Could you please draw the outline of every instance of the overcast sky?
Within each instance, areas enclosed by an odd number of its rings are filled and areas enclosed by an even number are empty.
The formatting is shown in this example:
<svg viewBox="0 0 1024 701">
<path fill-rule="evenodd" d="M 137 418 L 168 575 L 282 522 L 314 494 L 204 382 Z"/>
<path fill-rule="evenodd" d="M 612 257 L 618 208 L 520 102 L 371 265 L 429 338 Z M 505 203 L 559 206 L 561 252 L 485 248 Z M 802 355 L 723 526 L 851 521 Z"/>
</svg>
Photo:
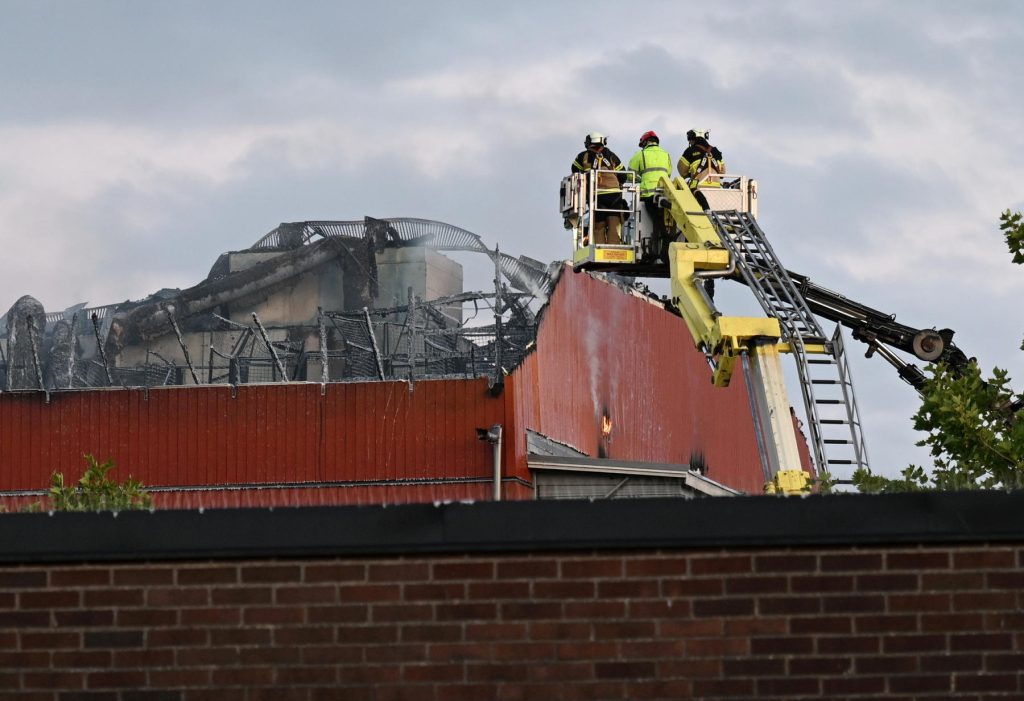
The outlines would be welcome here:
<svg viewBox="0 0 1024 701">
<path fill-rule="evenodd" d="M 1024 2 L 983 2 L 596 2 L 216 2 L 0 0 L 0 314 L 24 293 L 34 295 L 51 312 L 79 302 L 107 304 L 201 281 L 220 252 L 245 248 L 282 221 L 407 216 L 440 220 L 468 229 L 507 253 L 547 260 L 568 258 L 571 248 L 557 211 L 557 186 L 588 131 L 601 130 L 624 161 L 635 151 L 638 134 L 653 128 L 676 158 L 688 127 L 708 128 L 732 171 L 759 179 L 761 223 L 787 267 L 916 327 L 953 327 L 958 345 L 988 369 L 999 364 L 1022 384 L 1024 270 L 1011 264 L 997 226 L 1001 210 L 1024 208 Z M 881 359 L 864 360 L 857 357 L 853 368 L 873 467 L 889 474 L 911 462 L 928 463 L 910 423 L 917 397 Z"/>
</svg>

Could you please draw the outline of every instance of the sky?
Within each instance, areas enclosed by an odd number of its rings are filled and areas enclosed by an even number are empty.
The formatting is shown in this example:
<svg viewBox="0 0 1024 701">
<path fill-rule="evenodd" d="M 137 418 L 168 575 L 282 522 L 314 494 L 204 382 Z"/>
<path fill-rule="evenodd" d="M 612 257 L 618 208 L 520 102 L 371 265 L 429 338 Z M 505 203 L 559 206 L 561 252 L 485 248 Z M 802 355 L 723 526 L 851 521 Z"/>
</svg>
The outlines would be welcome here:
<svg viewBox="0 0 1024 701">
<path fill-rule="evenodd" d="M 433 2 L 108 1 L 0 0 L 0 312 L 28 293 L 53 312 L 83 301 L 97 305 L 137 299 L 163 287 L 189 287 L 204 278 L 219 253 L 248 247 L 280 222 L 406 216 L 442 221 L 470 230 L 506 253 L 547 261 L 569 258 L 572 250 L 557 209 L 557 187 L 588 131 L 602 131 L 623 161 L 635 151 L 638 135 L 653 128 L 676 158 L 689 128 L 708 128 L 732 171 L 759 180 L 760 223 L 786 267 L 915 327 L 953 328 L 956 344 L 988 370 L 997 365 L 1024 384 L 1022 357 L 1024 270 L 1012 265 L 997 225 L 1000 211 L 1024 208 L 1024 93 L 1019 88 L 1024 59 L 1024 4 L 1013 0 L 869 2 L 771 1 L 610 3 L 601 1 Z M 872 468 L 891 475 L 909 463 L 931 464 L 911 425 L 918 398 L 881 359 L 862 359 L 859 345 L 848 343 Z M 466 271 L 467 287 L 483 288 L 490 277 Z"/>
</svg>

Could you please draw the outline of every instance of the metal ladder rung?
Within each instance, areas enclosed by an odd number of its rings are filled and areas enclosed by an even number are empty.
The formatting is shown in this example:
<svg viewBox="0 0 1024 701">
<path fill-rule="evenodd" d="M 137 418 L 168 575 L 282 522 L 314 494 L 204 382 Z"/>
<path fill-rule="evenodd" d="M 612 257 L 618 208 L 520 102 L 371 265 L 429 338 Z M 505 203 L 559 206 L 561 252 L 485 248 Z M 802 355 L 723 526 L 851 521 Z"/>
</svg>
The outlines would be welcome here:
<svg viewBox="0 0 1024 701">
<path fill-rule="evenodd" d="M 850 439 L 824 439 L 823 443 L 827 444 L 836 445 L 842 445 L 853 444 L 853 441 Z"/>
<path fill-rule="evenodd" d="M 846 425 L 850 423 L 849 421 L 842 419 L 819 419 L 819 423 L 823 424 L 836 425 Z"/>
<path fill-rule="evenodd" d="M 828 464 L 843 465 L 849 465 L 856 464 L 855 460 L 843 459 L 831 459 L 826 461 Z"/>
</svg>

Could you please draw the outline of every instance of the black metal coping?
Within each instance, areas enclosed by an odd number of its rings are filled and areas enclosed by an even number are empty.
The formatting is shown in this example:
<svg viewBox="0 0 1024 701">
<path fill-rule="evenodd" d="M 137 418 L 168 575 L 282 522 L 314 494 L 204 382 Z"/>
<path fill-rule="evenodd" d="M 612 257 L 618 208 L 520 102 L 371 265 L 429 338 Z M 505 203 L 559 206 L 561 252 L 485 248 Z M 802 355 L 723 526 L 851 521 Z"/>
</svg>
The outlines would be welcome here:
<svg viewBox="0 0 1024 701">
<path fill-rule="evenodd" d="M 763 496 L 729 498 L 492 502 L 364 506 L 264 508 L 106 513 L 0 513 L 0 563 L 177 560 L 448 553 L 486 553 L 678 548 L 818 546 L 840 545 L 1024 542 L 1024 492 L 949 492 L 888 495 L 840 495 L 783 498 Z"/>
</svg>

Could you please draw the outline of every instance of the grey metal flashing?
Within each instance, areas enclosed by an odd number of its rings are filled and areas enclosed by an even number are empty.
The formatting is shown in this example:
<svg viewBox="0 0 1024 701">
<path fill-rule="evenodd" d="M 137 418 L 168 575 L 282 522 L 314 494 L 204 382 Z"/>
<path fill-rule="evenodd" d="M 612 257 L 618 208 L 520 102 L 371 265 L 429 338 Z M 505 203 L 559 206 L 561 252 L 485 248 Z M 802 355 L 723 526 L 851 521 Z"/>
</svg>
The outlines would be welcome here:
<svg viewBox="0 0 1024 701">
<path fill-rule="evenodd" d="M 689 469 L 688 465 L 597 459 L 585 457 L 573 457 L 530 455 L 527 460 L 530 470 L 551 470 L 610 474 L 624 476 L 670 477 L 683 480 L 686 486 L 696 491 L 709 496 L 735 496 L 743 494 Z"/>
<path fill-rule="evenodd" d="M 925 493 L 889 495 L 840 495 L 793 498 L 760 496 L 692 500 L 670 499 L 453 503 L 360 507 L 321 507 L 106 513 L 0 514 L 0 563 L 188 560 L 219 558 L 275 558 L 402 555 L 406 554 L 550 552 L 617 550 L 895 545 L 910 546 L 957 543 L 1024 543 L 1024 493 L 979 492 Z"/>
</svg>

